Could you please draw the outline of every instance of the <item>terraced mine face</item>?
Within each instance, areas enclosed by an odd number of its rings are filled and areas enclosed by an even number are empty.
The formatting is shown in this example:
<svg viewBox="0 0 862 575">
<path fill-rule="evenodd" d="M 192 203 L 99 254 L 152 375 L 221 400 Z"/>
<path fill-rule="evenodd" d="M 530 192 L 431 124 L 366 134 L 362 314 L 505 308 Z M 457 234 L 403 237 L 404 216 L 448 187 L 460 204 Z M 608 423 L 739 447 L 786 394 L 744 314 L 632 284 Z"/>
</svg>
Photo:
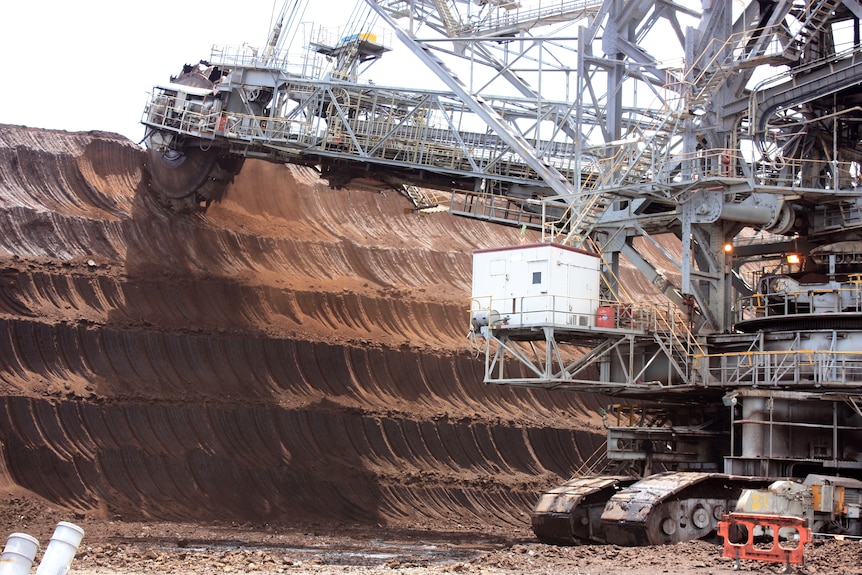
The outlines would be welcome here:
<svg viewBox="0 0 862 575">
<path fill-rule="evenodd" d="M 173 215 L 162 210 L 147 189 L 144 152 L 118 136 L 100 133 L 68 133 L 0 125 L 0 401 L 3 478 L 69 509 L 132 519 L 352 522 L 407 527 L 528 525 L 529 511 L 540 492 L 579 466 L 604 439 L 596 411 L 607 400 L 570 394 L 489 388 L 481 383 L 483 366 L 467 349 L 471 251 L 515 243 L 519 231 L 440 214 L 423 217 L 404 213 L 405 200 L 396 194 L 329 190 L 312 171 L 247 161 L 223 200 L 203 214 Z"/>
</svg>

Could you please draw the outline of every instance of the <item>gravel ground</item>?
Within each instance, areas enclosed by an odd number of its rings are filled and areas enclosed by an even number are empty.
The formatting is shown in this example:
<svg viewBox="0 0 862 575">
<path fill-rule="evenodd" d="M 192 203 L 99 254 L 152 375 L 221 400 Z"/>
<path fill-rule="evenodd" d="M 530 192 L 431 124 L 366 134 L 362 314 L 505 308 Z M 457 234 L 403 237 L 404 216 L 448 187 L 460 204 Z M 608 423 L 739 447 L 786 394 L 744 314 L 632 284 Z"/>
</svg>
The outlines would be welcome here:
<svg viewBox="0 0 862 575">
<path fill-rule="evenodd" d="M 547 546 L 533 541 L 526 533 L 513 538 L 472 532 L 443 533 L 372 530 L 364 527 L 320 526 L 302 530 L 234 525 L 204 526 L 190 524 L 99 522 L 79 522 L 88 532 L 71 569 L 82 575 L 164 573 L 212 575 L 230 573 L 255 575 L 259 573 L 392 575 L 398 573 L 418 575 L 449 574 L 645 575 L 668 573 L 679 575 L 728 575 L 741 572 L 763 573 L 782 572 L 782 565 L 743 560 L 737 569 L 733 559 L 723 557 L 719 540 L 686 542 L 678 545 L 634 548 L 594 545 L 570 547 Z M 795 571 L 805 574 L 862 575 L 862 541 L 816 540 L 806 548 L 806 563 Z M 42 542 L 50 539 L 50 525 L 39 531 Z"/>
</svg>

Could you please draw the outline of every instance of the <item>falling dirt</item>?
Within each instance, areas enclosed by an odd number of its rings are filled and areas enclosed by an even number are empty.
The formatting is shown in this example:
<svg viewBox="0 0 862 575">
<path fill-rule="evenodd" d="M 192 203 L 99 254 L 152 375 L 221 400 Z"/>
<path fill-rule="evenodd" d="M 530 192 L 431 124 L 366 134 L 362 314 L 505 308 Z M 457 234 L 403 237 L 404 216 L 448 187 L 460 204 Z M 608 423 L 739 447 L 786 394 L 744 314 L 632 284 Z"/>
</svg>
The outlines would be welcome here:
<svg viewBox="0 0 862 575">
<path fill-rule="evenodd" d="M 604 441 L 598 410 L 609 400 L 595 396 L 483 386 L 482 366 L 467 343 L 471 250 L 517 242 L 518 230 L 441 214 L 425 216 L 404 212 L 408 202 L 396 193 L 329 189 L 312 170 L 248 160 L 224 199 L 203 214 L 180 216 L 163 211 L 148 190 L 144 152 L 123 137 L 104 133 L 72 133 L 0 125 L 0 503 L 5 531 L 29 532 L 46 543 L 55 522 L 68 519 L 88 531 L 74 567 L 79 572 L 165 572 L 550 573 L 731 572 L 714 543 L 685 544 L 683 552 L 592 547 L 554 548 L 536 544 L 529 533 L 529 512 L 539 492 L 578 469 Z M 859 573 L 859 545 L 828 543 L 847 568 L 820 572 Z M 646 555 L 671 562 L 683 557 L 700 563 L 664 569 L 643 560 Z"/>
</svg>

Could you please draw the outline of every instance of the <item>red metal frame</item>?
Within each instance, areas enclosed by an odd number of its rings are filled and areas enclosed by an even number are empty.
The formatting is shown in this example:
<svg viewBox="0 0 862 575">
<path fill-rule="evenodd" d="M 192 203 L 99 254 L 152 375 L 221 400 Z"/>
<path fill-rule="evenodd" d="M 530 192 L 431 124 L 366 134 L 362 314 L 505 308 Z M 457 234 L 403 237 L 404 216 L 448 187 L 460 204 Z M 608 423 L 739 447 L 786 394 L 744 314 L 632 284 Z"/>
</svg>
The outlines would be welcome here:
<svg viewBox="0 0 862 575">
<path fill-rule="evenodd" d="M 811 541 L 811 532 L 805 519 L 797 517 L 740 513 L 729 513 L 718 523 L 718 533 L 724 540 L 723 556 L 737 559 L 741 559 L 798 564 L 803 563 L 804 545 Z M 783 548 L 779 542 L 779 532 L 781 528 L 794 529 L 800 536 L 795 548 Z M 755 547 L 754 536 L 757 527 L 762 527 L 766 533 L 771 533 L 772 543 L 771 548 Z M 745 542 L 739 540 L 744 534 Z"/>
</svg>

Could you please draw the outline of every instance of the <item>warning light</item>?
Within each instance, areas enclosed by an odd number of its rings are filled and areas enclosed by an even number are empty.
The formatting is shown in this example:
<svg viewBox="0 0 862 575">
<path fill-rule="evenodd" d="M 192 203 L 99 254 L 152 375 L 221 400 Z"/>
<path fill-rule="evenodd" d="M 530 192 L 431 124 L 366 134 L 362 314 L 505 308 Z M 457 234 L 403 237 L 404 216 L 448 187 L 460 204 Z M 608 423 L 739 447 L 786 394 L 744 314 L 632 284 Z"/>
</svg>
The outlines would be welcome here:
<svg viewBox="0 0 862 575">
<path fill-rule="evenodd" d="M 724 252 L 729 254 L 730 253 L 733 251 L 733 245 L 730 243 L 726 243 L 724 246 Z"/>
<path fill-rule="evenodd" d="M 799 255 L 797 254 L 788 254 L 787 257 L 787 263 L 792 265 L 796 265 L 801 263 L 801 259 Z"/>
</svg>

